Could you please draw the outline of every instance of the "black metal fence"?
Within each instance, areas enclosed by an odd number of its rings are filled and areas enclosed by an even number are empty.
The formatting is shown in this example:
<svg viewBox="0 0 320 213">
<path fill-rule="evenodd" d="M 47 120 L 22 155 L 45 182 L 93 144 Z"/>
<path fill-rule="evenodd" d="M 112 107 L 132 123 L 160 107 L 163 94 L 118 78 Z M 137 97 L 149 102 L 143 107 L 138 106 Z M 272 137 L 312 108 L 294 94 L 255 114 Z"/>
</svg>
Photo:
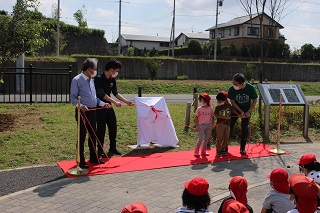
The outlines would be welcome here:
<svg viewBox="0 0 320 213">
<path fill-rule="evenodd" d="M 72 68 L 71 64 L 68 68 L 39 68 L 29 65 L 29 67 L 27 68 L 7 67 L 3 69 L 6 71 L 1 73 L 4 81 L 1 86 L 0 91 L 0 103 L 29 103 L 31 104 L 35 102 L 40 103 L 46 103 L 69 102 L 69 98 L 71 79 Z"/>
</svg>

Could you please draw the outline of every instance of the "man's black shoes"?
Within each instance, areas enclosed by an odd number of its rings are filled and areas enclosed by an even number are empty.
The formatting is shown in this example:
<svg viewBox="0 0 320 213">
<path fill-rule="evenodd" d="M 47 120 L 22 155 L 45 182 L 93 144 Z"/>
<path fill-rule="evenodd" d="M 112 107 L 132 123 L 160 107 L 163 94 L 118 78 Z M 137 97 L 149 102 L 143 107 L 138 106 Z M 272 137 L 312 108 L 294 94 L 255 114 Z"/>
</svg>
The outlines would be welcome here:
<svg viewBox="0 0 320 213">
<path fill-rule="evenodd" d="M 90 163 L 95 164 L 105 164 L 105 161 L 98 159 L 100 160 L 90 160 L 89 159 Z"/>
<path fill-rule="evenodd" d="M 103 151 L 102 152 L 98 152 L 98 156 L 102 158 L 106 158 L 107 156 Z"/>
<path fill-rule="evenodd" d="M 80 162 L 79 167 L 84 169 L 89 168 L 89 165 L 85 162 Z"/>
<path fill-rule="evenodd" d="M 240 150 L 240 154 L 242 155 L 246 155 L 246 151 L 244 150 Z"/>
<path fill-rule="evenodd" d="M 122 155 L 122 153 L 118 150 L 115 148 L 113 149 L 109 149 L 109 152 L 114 154 L 117 155 Z"/>
</svg>

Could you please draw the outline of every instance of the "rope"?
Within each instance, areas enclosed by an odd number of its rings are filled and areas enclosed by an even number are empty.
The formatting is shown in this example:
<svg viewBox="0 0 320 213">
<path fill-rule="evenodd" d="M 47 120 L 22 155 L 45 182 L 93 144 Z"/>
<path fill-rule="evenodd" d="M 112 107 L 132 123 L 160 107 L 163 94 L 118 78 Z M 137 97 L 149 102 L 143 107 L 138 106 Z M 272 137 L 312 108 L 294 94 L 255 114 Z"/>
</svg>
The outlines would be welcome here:
<svg viewBox="0 0 320 213">
<path fill-rule="evenodd" d="M 159 116 L 158 114 L 160 114 L 167 118 L 171 119 L 172 121 L 190 129 L 194 130 L 192 131 L 197 131 L 195 127 L 189 126 L 184 123 L 178 121 L 174 119 L 171 118 L 173 117 L 169 117 L 169 115 L 161 110 L 156 109 L 154 105 L 148 106 L 140 104 L 135 104 L 136 106 L 149 107 L 151 108 L 152 112 L 156 113 L 155 114 L 155 118 L 153 122 L 153 123 L 157 120 Z M 250 118 L 249 121 L 249 125 L 248 123 L 249 130 L 249 134 L 247 139 L 247 143 L 250 143 L 250 140 L 252 132 L 252 128 L 250 122 Z M 218 126 L 226 122 L 231 119 L 225 119 L 225 120 L 221 122 L 218 124 L 216 124 L 212 130 L 213 130 Z M 88 110 L 91 110 L 89 111 L 97 110 L 106 109 L 104 108 L 93 108 Z M 97 141 L 101 147 L 101 144 L 94 131 L 95 136 L 97 139 Z M 234 117 L 238 117 L 239 118 L 238 116 L 230 116 L 230 118 Z M 89 125 L 92 129 L 90 122 Z M 108 159 L 110 158 L 106 155 Z M 127 106 L 129 105 L 125 105 L 123 106 Z M 195 114 L 194 112 L 193 114 Z"/>
<path fill-rule="evenodd" d="M 101 145 L 101 143 L 98 138 L 96 134 L 96 130 L 95 132 L 94 130 L 86 115 L 84 114 L 86 113 L 81 112 L 81 118 L 85 127 L 86 131 L 88 134 L 89 139 L 92 144 L 92 146 L 94 149 L 97 161 L 98 161 L 99 167 L 100 167 L 99 157 L 96 151 L 96 147 L 95 147 L 92 139 L 90 135 L 87 127 L 86 122 L 88 123 L 90 128 L 93 133 L 95 138 L 98 143 L 102 148 L 103 151 L 106 156 L 107 160 L 107 166 L 109 163 L 109 159 L 110 159 L 105 152 L 102 146 Z M 98 109 L 100 108 L 96 108 L 94 109 Z"/>
</svg>

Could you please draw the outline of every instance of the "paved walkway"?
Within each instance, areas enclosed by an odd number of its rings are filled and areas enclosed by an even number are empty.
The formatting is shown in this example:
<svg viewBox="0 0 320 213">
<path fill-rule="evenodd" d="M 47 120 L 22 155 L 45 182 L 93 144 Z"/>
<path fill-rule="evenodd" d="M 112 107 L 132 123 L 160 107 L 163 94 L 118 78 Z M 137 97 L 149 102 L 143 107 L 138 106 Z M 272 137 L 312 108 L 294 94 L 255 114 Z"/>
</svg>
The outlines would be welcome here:
<svg viewBox="0 0 320 213">
<path fill-rule="evenodd" d="M 211 211 L 217 212 L 222 198 L 228 195 L 228 182 L 231 177 L 238 175 L 244 176 L 248 181 L 249 185 L 249 189 L 248 193 L 249 203 L 253 208 L 255 212 L 260 212 L 261 206 L 264 198 L 269 189 L 267 176 L 274 168 L 279 167 L 286 168 L 290 174 L 299 172 L 296 163 L 302 154 L 310 152 L 319 156 L 320 147 L 318 143 L 298 142 L 300 143 L 289 143 L 281 144 L 281 149 L 291 152 L 291 154 L 268 157 L 207 164 L 194 165 L 142 171 L 102 175 L 87 177 L 65 178 L 31 188 L 11 194 L 0 197 L 0 212 L 4 213 L 15 212 L 22 212 L 26 213 L 43 212 L 49 213 L 60 212 L 98 212 L 119 213 L 123 206 L 135 201 L 143 201 L 147 206 L 150 213 L 155 213 L 174 212 L 176 208 L 181 205 L 181 198 L 184 182 L 194 177 L 199 176 L 205 177 L 210 183 L 210 192 L 212 199 Z"/>
</svg>

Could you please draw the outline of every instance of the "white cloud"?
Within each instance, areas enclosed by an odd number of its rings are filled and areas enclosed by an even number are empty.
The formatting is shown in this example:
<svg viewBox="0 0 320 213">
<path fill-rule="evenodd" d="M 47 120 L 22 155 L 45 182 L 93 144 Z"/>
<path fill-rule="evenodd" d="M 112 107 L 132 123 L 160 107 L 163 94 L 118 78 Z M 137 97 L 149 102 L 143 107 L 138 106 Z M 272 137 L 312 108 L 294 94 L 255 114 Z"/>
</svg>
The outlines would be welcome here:
<svg viewBox="0 0 320 213">
<path fill-rule="evenodd" d="M 115 15 L 114 11 L 110 10 L 108 10 L 100 8 L 96 8 L 95 10 L 95 14 L 96 16 L 107 17 L 111 17 Z"/>
</svg>

